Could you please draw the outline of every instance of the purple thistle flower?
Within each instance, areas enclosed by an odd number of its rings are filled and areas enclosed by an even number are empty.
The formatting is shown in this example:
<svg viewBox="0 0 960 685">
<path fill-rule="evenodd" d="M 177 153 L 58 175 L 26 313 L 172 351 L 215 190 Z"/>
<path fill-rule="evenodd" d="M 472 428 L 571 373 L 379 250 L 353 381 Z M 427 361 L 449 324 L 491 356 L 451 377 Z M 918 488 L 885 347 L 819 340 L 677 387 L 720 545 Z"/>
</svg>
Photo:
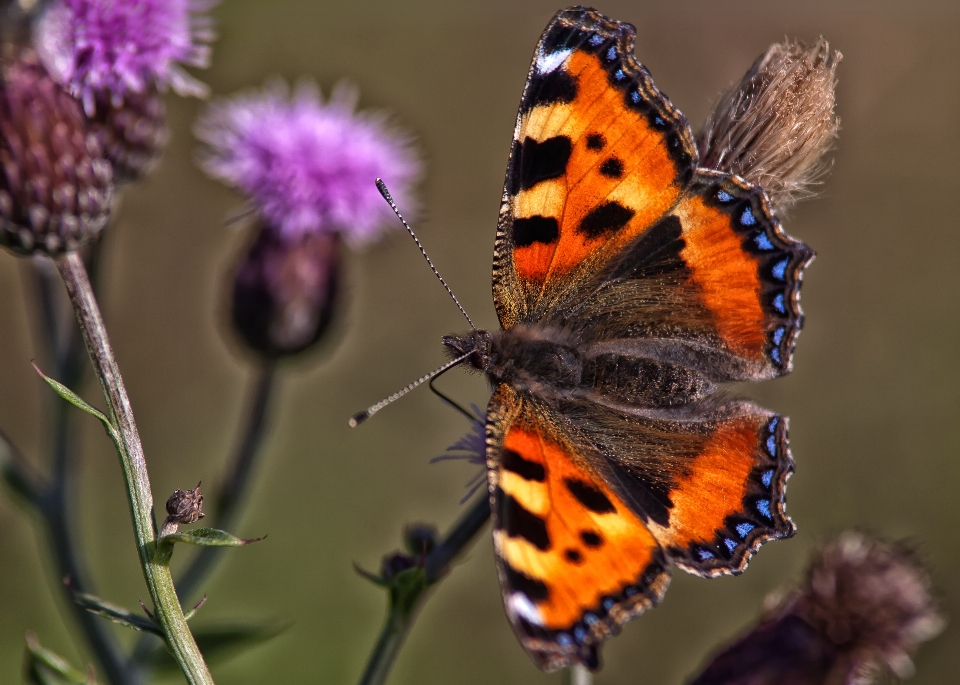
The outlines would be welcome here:
<svg viewBox="0 0 960 685">
<path fill-rule="evenodd" d="M 383 114 L 355 113 L 358 91 L 347 84 L 338 84 L 325 104 L 315 83 L 301 82 L 292 97 L 285 83 L 276 79 L 260 91 L 247 92 L 210 105 L 196 127 L 196 136 L 208 146 L 201 152 L 200 163 L 207 173 L 248 195 L 265 223 L 289 241 L 310 232 L 341 232 L 348 242 L 357 246 L 375 237 L 383 228 L 399 223 L 375 186 L 375 178 L 383 178 L 404 212 L 412 212 L 411 186 L 420 176 L 421 165 L 408 135 L 391 127 Z"/>
<path fill-rule="evenodd" d="M 119 106 L 128 93 L 143 93 L 153 87 L 163 90 L 170 86 L 180 95 L 206 96 L 207 87 L 184 71 L 181 65 L 205 68 L 210 62 L 210 44 L 214 37 L 211 18 L 206 14 L 217 0 L 55 0 L 38 24 L 35 37 L 37 49 L 48 70 L 81 101 L 88 116 L 94 116 L 98 94 L 107 93 L 115 106 Z"/>
<path fill-rule="evenodd" d="M 487 470 L 486 465 L 486 419 L 485 414 L 476 404 L 471 404 L 471 408 L 476 417 L 471 422 L 471 430 L 452 445 L 448 447 L 445 454 L 432 458 L 430 463 L 449 460 L 461 460 L 481 467 L 467 482 L 465 486 L 468 490 L 467 494 L 461 499 L 460 504 L 465 503 L 486 481 Z"/>
</svg>

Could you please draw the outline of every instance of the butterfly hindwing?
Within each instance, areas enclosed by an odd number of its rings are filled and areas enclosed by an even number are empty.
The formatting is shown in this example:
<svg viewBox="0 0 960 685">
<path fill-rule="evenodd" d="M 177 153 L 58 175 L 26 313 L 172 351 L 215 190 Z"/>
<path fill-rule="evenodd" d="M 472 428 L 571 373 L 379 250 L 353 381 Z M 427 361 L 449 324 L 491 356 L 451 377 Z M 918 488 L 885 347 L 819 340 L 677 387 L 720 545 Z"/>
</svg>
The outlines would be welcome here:
<svg viewBox="0 0 960 685">
<path fill-rule="evenodd" d="M 658 602 L 670 581 L 662 550 L 650 531 L 633 510 L 620 500 L 550 420 L 550 411 L 522 398 L 507 385 L 501 385 L 491 400 L 487 421 L 488 469 L 494 524 L 494 544 L 507 616 L 524 647 L 537 664 L 546 671 L 580 662 L 593 669 L 599 666 L 598 644 L 625 622 Z"/>
<path fill-rule="evenodd" d="M 787 419 L 745 401 L 709 402 L 699 406 L 654 412 L 611 408 L 593 402 L 571 401 L 559 407 L 573 440 L 585 455 L 592 455 L 592 467 L 623 502 L 627 503 L 645 523 L 672 562 L 690 572 L 706 577 L 743 572 L 752 554 L 766 541 L 793 536 L 795 528 L 785 511 L 786 481 L 794 469 L 787 441 Z"/>
<path fill-rule="evenodd" d="M 611 256 L 662 217 L 674 205 L 695 171 L 697 155 L 691 130 L 682 114 L 657 90 L 647 70 L 633 57 L 635 30 L 630 24 L 613 21 L 589 9 L 574 8 L 560 12 L 547 27 L 538 45 L 521 102 L 507 174 L 494 255 L 494 298 L 502 327 L 508 328 L 556 305 L 570 295 L 585 276 L 598 270 Z"/>
</svg>

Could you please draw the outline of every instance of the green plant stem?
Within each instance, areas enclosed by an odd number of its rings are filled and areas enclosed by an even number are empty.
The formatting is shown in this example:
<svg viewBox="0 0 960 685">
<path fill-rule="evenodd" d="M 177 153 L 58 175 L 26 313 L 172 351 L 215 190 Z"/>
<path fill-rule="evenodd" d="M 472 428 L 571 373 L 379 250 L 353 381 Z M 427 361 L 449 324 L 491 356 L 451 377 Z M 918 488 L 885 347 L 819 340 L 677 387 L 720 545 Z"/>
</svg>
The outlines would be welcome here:
<svg viewBox="0 0 960 685">
<path fill-rule="evenodd" d="M 385 682 L 427 594 L 423 592 L 417 600 L 416 605 L 407 610 L 391 602 L 387 619 L 361 678 L 360 685 L 381 685 Z M 459 520 L 427 556 L 424 565 L 427 587 L 439 582 L 449 569 L 451 562 L 473 541 L 491 515 L 488 498 L 485 492 Z"/>
<path fill-rule="evenodd" d="M 107 623 L 75 602 L 72 593 L 62 581 L 69 578 L 71 586 L 78 592 L 95 594 L 83 556 L 78 550 L 72 525 L 79 440 L 75 411 L 67 402 L 54 397 L 50 419 L 50 482 L 37 489 L 38 495 L 35 506 L 45 526 L 56 567 L 56 578 L 68 607 L 79 625 L 89 648 L 107 681 L 113 685 L 133 685 L 141 681 Z M 40 343 L 46 345 L 48 355 L 55 365 L 57 378 L 69 387 L 79 388 L 86 374 L 84 343 L 74 319 L 64 301 L 58 275 L 46 257 L 38 257 L 31 260 L 30 269 L 33 275 L 41 329 Z M 88 261 L 91 280 L 95 281 L 99 267 L 101 242 L 91 246 Z"/>
<path fill-rule="evenodd" d="M 56 258 L 55 262 L 77 317 L 87 350 L 103 392 L 107 407 L 107 415 L 119 434 L 118 451 L 125 481 L 142 571 L 154 605 L 156 618 L 162 627 L 171 651 L 191 685 L 208 685 L 214 682 L 185 620 L 174 586 L 169 566 L 154 560 L 157 530 L 153 512 L 153 499 L 141 443 L 131 407 L 83 261 L 77 253 L 69 252 Z"/>
</svg>

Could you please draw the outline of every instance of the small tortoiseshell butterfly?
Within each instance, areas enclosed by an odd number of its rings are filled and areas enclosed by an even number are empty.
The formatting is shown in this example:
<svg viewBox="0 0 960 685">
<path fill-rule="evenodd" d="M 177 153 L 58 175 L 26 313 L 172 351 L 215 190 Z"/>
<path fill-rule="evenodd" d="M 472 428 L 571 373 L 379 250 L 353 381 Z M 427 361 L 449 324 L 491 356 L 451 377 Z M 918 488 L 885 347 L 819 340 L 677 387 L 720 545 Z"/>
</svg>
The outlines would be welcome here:
<svg viewBox="0 0 960 685">
<path fill-rule="evenodd" d="M 802 324 L 799 291 L 802 270 L 813 258 L 813 250 L 784 233 L 761 190 L 735 176 L 698 167 L 698 153 L 688 121 L 654 85 L 649 73 L 634 57 L 635 28 L 580 6 L 557 13 L 539 40 L 521 101 L 501 206 L 493 262 L 493 296 L 502 329 L 443 338 L 450 350 L 487 374 L 495 388 L 486 416 L 486 445 L 495 548 L 506 613 L 526 651 L 545 671 L 578 663 L 597 669 L 599 644 L 629 620 L 659 602 L 670 580 L 669 564 L 701 576 L 739 573 L 764 541 L 792 536 L 796 529 L 785 513 L 784 490 L 794 464 L 787 446 L 787 420 L 748 402 L 723 399 L 715 392 L 720 383 L 775 378 L 790 371 L 795 340 Z"/>
</svg>

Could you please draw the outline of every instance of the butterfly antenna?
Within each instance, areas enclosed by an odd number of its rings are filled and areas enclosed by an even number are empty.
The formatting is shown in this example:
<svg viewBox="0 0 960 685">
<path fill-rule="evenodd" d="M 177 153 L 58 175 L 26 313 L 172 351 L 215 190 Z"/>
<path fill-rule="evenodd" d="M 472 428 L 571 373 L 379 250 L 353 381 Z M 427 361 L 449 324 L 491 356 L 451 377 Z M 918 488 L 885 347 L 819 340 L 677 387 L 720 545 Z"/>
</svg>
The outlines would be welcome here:
<svg viewBox="0 0 960 685">
<path fill-rule="evenodd" d="M 352 428 L 357 426 L 385 407 L 403 396 L 420 385 L 430 380 L 436 376 L 465 361 L 472 353 L 472 351 L 464 355 L 450 361 L 439 368 L 425 375 L 384 399 L 363 411 L 356 414 L 348 420 L 348 425 Z"/>
<path fill-rule="evenodd" d="M 439 280 L 472 328 L 476 329 L 475 325 L 450 288 L 433 264 L 419 240 L 412 229 L 402 216 L 385 183 L 380 178 L 376 178 L 376 186 L 381 194 L 388 203 L 396 215 L 413 239 L 432 271 Z"/>
</svg>

